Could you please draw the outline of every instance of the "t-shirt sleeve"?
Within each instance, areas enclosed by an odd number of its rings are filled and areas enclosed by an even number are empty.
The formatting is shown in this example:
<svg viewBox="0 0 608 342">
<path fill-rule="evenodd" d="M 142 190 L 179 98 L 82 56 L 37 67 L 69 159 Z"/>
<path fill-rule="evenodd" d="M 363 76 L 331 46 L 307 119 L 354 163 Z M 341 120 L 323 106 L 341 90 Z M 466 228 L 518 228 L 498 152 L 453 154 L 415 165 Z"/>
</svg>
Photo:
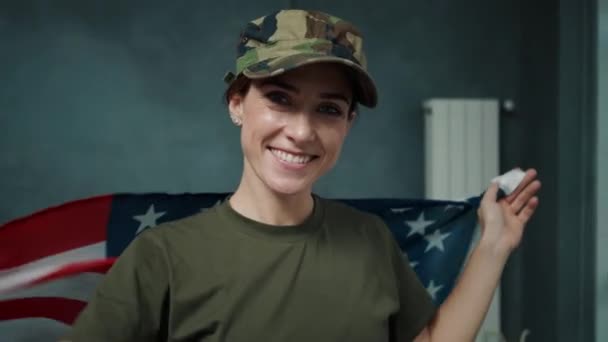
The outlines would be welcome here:
<svg viewBox="0 0 608 342">
<path fill-rule="evenodd" d="M 163 320 L 166 310 L 165 306 L 168 294 L 168 274 L 167 259 L 159 241 L 154 239 L 153 231 L 146 231 L 141 234 L 128 246 L 105 276 L 92 297 L 73 325 L 72 332 L 64 339 L 72 342 L 81 341 L 93 342 L 100 341 L 158 341 L 162 332 Z"/>
<path fill-rule="evenodd" d="M 390 325 L 391 341 L 399 341 L 397 342 L 411 341 L 427 326 L 435 313 L 436 307 L 431 297 L 415 272 L 410 265 L 406 254 L 402 252 L 397 242 L 394 238 L 388 227 L 378 218 L 386 233 L 385 239 L 394 271 L 398 291 L 400 306 L 398 313 L 391 318 Z"/>
</svg>

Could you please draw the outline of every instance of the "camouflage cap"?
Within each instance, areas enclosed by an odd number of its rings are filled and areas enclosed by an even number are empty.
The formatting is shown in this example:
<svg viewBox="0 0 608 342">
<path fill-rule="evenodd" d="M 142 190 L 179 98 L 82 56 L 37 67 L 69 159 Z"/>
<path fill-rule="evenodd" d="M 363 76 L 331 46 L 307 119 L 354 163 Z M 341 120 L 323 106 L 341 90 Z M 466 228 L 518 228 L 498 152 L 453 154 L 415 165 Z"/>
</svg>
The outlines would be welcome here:
<svg viewBox="0 0 608 342">
<path fill-rule="evenodd" d="M 350 23 L 341 19 L 322 12 L 301 10 L 281 10 L 249 22 L 241 32 L 240 39 L 237 50 L 236 73 L 230 72 L 226 74 L 225 81 L 230 84 L 240 73 L 251 79 L 257 79 L 275 76 L 303 65 L 322 62 L 333 62 L 340 63 L 349 67 L 354 71 L 356 82 L 354 88 L 356 100 L 367 107 L 374 107 L 377 102 L 377 93 L 375 85 L 367 70 L 366 58 L 362 48 L 362 37 L 358 30 Z"/>
</svg>

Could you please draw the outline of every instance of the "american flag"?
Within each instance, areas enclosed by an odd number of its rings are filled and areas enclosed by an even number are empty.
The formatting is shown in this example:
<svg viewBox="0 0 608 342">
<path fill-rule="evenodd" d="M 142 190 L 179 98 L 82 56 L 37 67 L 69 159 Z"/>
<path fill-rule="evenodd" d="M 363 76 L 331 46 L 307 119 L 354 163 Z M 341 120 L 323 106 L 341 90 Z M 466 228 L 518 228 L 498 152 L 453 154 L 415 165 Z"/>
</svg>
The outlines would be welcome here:
<svg viewBox="0 0 608 342">
<path fill-rule="evenodd" d="M 198 213 L 224 200 L 228 194 L 212 193 L 208 194 L 120 194 L 97 197 L 71 202 L 35 213 L 0 226 L 0 335 L 2 341 L 35 341 L 56 340 L 66 333 L 107 270 L 136 235 L 161 223 L 178 219 Z M 354 207 L 380 216 L 388 226 L 419 277 L 436 304 L 440 304 L 450 292 L 464 263 L 474 235 L 477 219 L 476 211 L 480 198 L 474 197 L 464 201 L 448 201 L 405 199 L 360 199 L 340 200 Z"/>
</svg>

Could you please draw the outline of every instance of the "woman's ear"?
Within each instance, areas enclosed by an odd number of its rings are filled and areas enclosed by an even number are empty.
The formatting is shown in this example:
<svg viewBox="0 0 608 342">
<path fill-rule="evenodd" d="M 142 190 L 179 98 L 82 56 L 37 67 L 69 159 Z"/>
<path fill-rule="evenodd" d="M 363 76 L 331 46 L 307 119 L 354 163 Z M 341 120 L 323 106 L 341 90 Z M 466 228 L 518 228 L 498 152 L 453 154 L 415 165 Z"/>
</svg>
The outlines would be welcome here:
<svg viewBox="0 0 608 342">
<path fill-rule="evenodd" d="M 243 96 L 237 93 L 230 96 L 228 106 L 230 117 L 232 121 L 236 126 L 242 126 L 243 106 Z"/>
</svg>

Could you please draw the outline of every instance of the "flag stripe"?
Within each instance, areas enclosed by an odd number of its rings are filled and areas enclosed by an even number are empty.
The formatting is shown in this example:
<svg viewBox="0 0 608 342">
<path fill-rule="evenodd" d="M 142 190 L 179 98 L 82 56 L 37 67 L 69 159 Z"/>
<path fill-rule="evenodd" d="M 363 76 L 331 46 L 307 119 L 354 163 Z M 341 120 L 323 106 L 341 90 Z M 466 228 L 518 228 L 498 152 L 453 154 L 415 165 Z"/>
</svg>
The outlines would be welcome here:
<svg viewBox="0 0 608 342">
<path fill-rule="evenodd" d="M 113 264 L 116 258 L 105 258 L 103 259 L 93 260 L 74 263 L 66 265 L 36 280 L 31 283 L 32 285 L 72 276 L 76 274 L 80 274 L 84 272 L 88 272 L 97 273 L 103 274 L 107 272 Z"/>
<path fill-rule="evenodd" d="M 83 301 L 88 301 L 96 287 L 100 283 L 103 278 L 103 274 L 97 273 L 83 273 L 69 277 L 58 279 L 29 287 L 8 292 L 4 294 L 0 295 L 0 302 L 13 299 L 39 297 L 59 297 Z"/>
<path fill-rule="evenodd" d="M 29 298 L 9 300 L 0 302 L 0 321 L 34 317 L 38 317 L 51 319 L 71 325 L 82 309 L 86 306 L 86 302 L 71 299 L 48 297 L 40 297 L 36 298 Z"/>
<path fill-rule="evenodd" d="M 45 210 L 28 217 L 10 222 L 0 226 L 2 233 L 2 239 L 0 239 L 0 270 L 15 267 L 42 258 L 86 245 L 97 243 L 106 240 L 106 231 L 111 209 L 112 196 L 105 196 L 73 202 Z"/>
<path fill-rule="evenodd" d="M 61 268 L 72 263 L 81 262 L 84 260 L 91 260 L 100 259 L 105 257 L 106 245 L 105 241 L 91 245 L 86 246 L 51 256 L 20 266 L 0 271 L 0 293 L 15 288 L 26 286 L 41 279 L 61 270 Z"/>
</svg>

